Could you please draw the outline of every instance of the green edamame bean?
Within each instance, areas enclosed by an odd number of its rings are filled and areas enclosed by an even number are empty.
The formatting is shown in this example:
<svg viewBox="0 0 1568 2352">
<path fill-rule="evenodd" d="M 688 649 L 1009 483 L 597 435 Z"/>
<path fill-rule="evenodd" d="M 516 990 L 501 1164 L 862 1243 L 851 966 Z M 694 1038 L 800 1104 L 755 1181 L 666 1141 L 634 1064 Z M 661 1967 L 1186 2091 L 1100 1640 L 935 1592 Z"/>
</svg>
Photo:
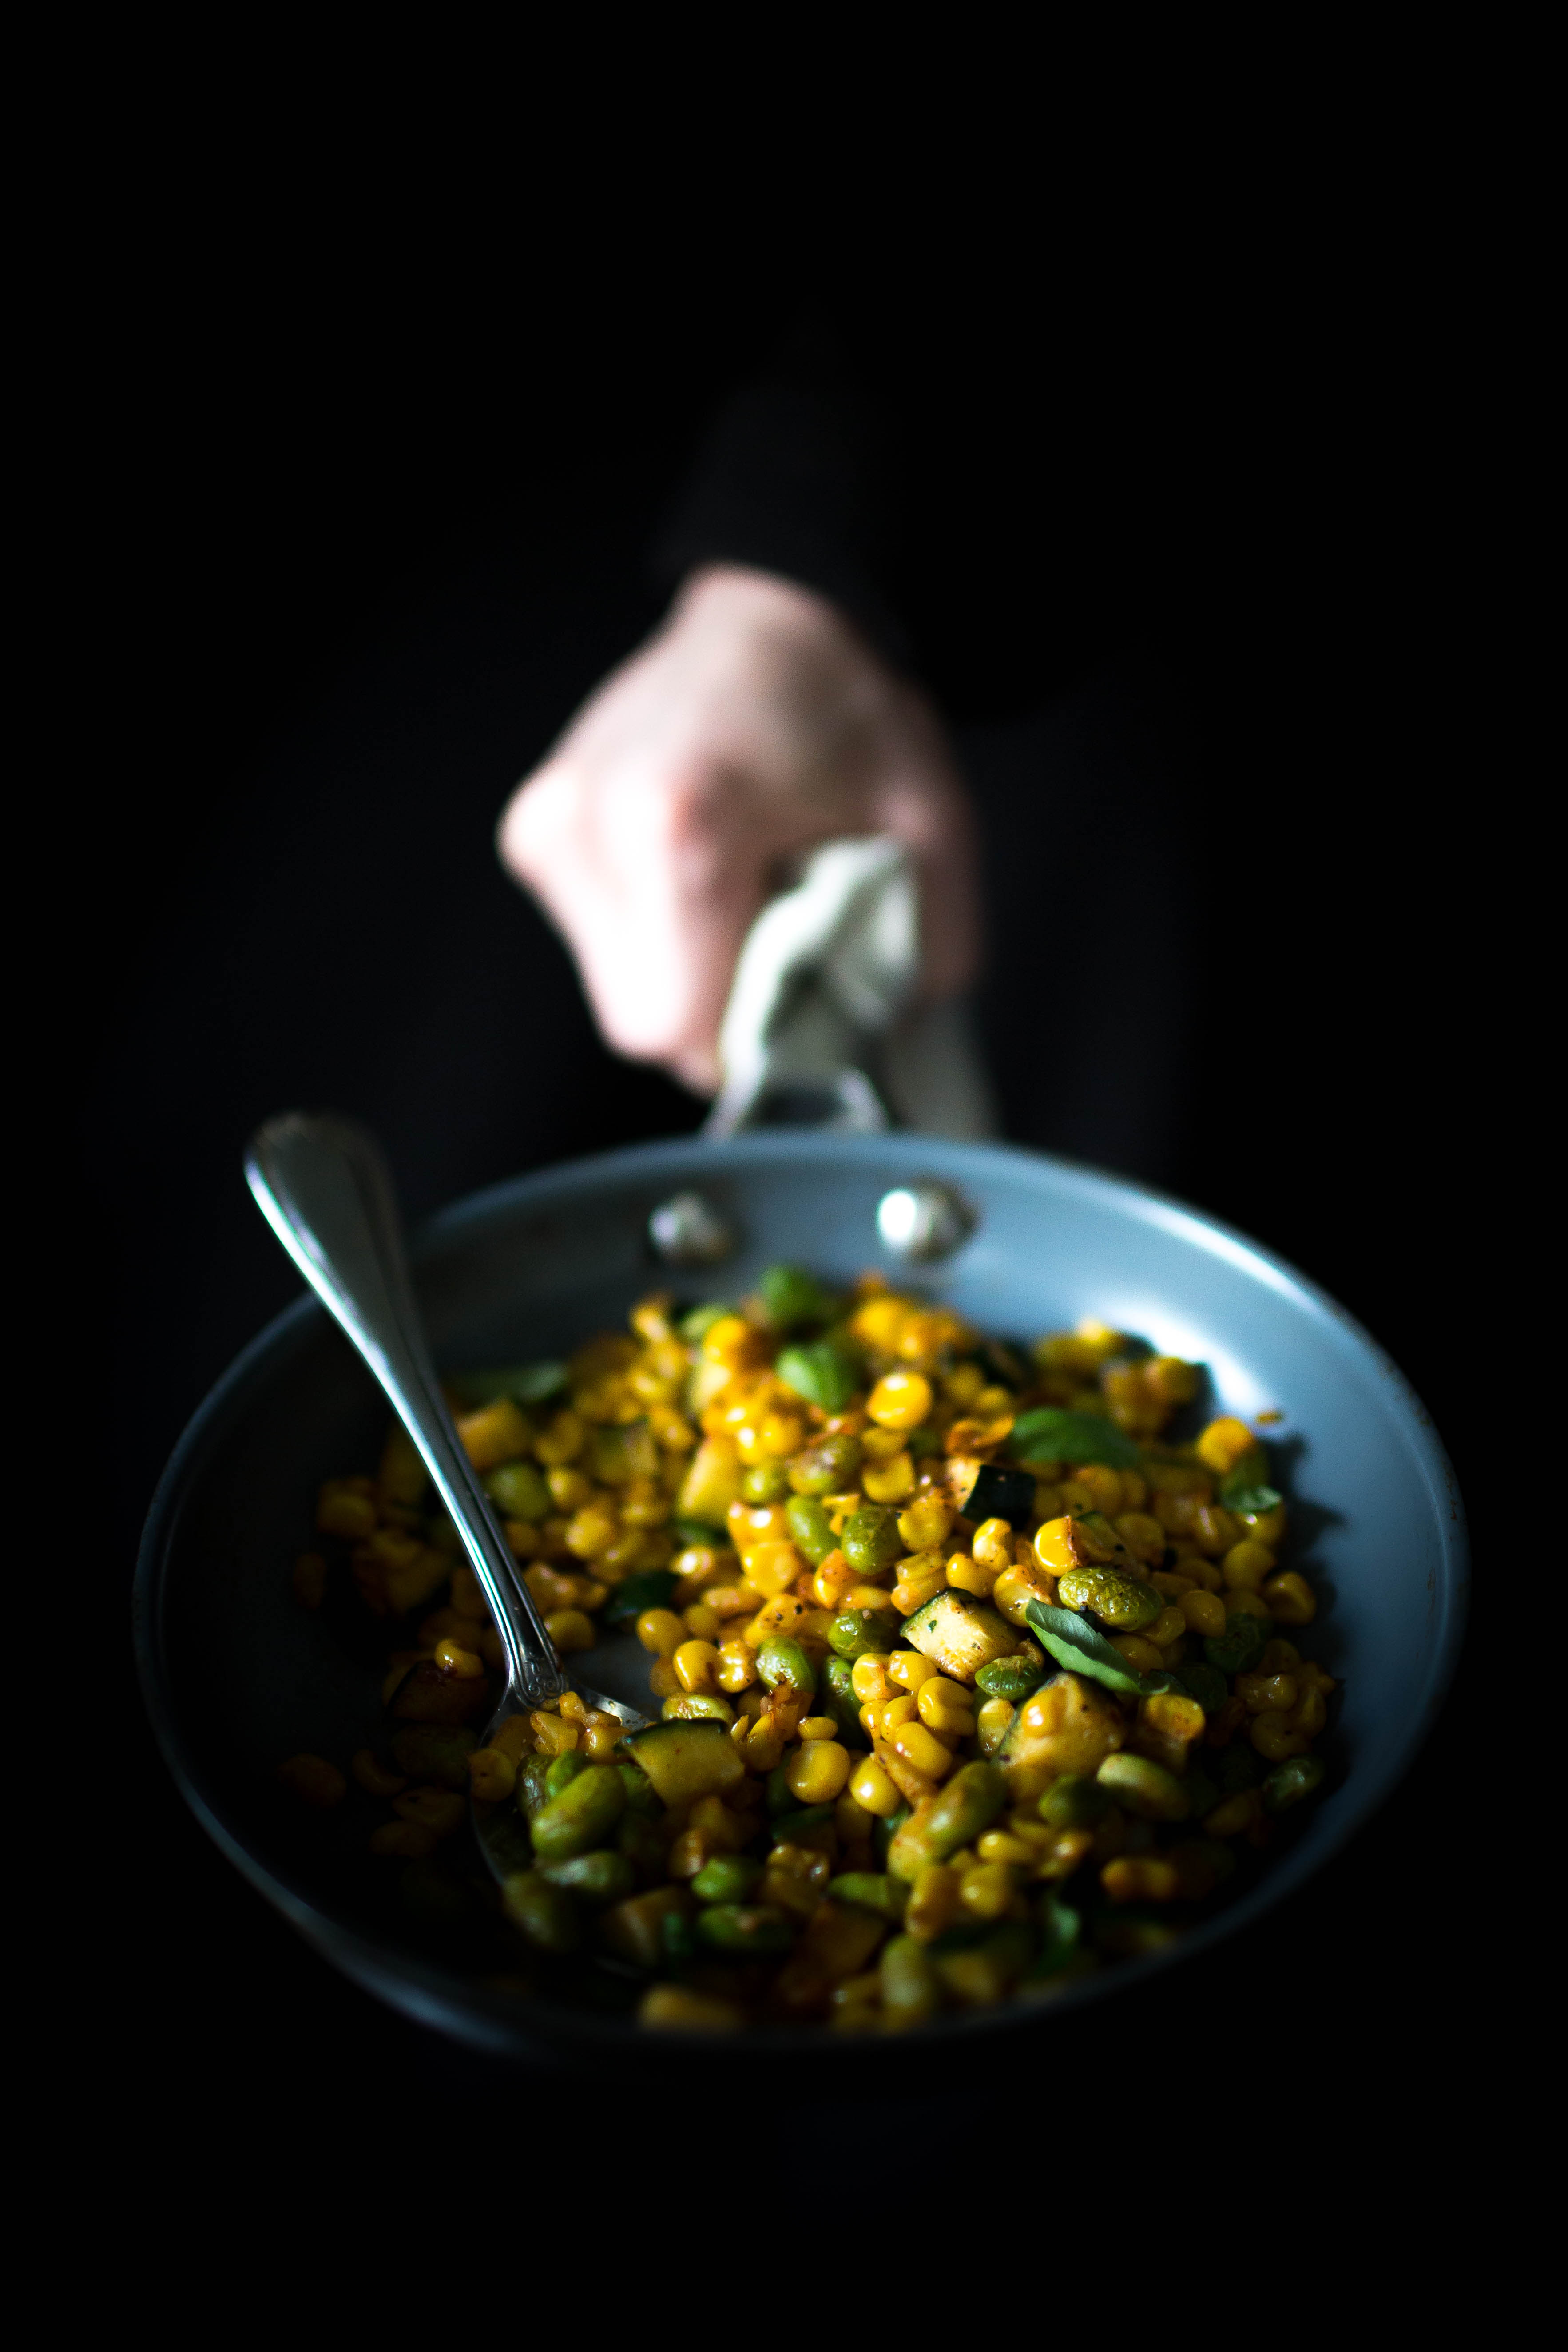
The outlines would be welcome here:
<svg viewBox="0 0 1568 2352">
<path fill-rule="evenodd" d="M 1152 1759 L 1124 1751 L 1109 1756 L 1100 1767 L 1095 1780 L 1123 1810 L 1144 1821 L 1176 1822 L 1186 1818 L 1190 1810 L 1188 1794 L 1182 1781 L 1166 1768 Z"/>
<path fill-rule="evenodd" d="M 872 1911 L 898 1924 L 902 1922 L 909 1890 L 903 1884 L 889 1875 L 859 1872 L 841 1874 L 829 1882 L 827 1893 L 830 1897 Z"/>
<path fill-rule="evenodd" d="M 700 1903 L 742 1906 L 763 1874 L 762 1865 L 751 1857 L 731 1854 L 712 1856 L 690 1882 L 691 1890 Z"/>
<path fill-rule="evenodd" d="M 1217 1672 L 1227 1676 L 1250 1671 L 1257 1664 L 1269 1634 L 1268 1622 L 1247 1614 L 1229 1612 L 1227 1616 L 1225 1633 L 1208 1638 L 1203 1643 L 1205 1662 Z"/>
<path fill-rule="evenodd" d="M 1228 1695 L 1225 1675 L 1211 1665 L 1199 1661 L 1185 1661 L 1177 1671 L 1176 1678 L 1191 1697 L 1209 1715 L 1216 1713 L 1224 1705 Z"/>
<path fill-rule="evenodd" d="M 506 1517 L 536 1523 L 548 1516 L 553 1507 L 546 1483 L 535 1464 L 525 1459 L 500 1465 L 485 1475 L 481 1483 Z"/>
<path fill-rule="evenodd" d="M 1034 1692 L 1046 1678 L 1046 1664 L 1040 1652 L 1031 1643 L 1024 1651 L 1004 1658 L 996 1659 L 979 1668 L 975 1675 L 975 1685 L 985 1697 L 1004 1698 L 1018 1705 Z"/>
<path fill-rule="evenodd" d="M 1283 1761 L 1268 1774 L 1262 1784 L 1262 1796 L 1266 1810 L 1277 1815 L 1312 1794 L 1321 1786 L 1326 1776 L 1326 1768 L 1319 1758 L 1310 1753 Z"/>
<path fill-rule="evenodd" d="M 597 1849 L 565 1861 L 540 1864 L 540 1876 L 596 1907 L 623 1899 L 633 1892 L 634 1875 L 632 1865 L 622 1853 L 607 1849 Z"/>
<path fill-rule="evenodd" d="M 564 1955 L 575 1950 L 581 1939 L 581 1924 L 573 1898 L 565 1890 L 551 1884 L 537 1869 L 508 1877 L 503 1885 L 503 1902 L 508 1916 L 531 1945 L 545 1952 Z"/>
<path fill-rule="evenodd" d="M 691 1960 L 696 1956 L 696 1941 L 690 1919 L 684 1911 L 671 1910 L 663 1914 L 659 1923 L 661 1945 L 666 1960 L 677 1964 Z"/>
<path fill-rule="evenodd" d="M 816 1702 L 820 1710 L 831 1716 L 837 1726 L 840 1738 L 854 1748 L 864 1748 L 867 1745 L 865 1733 L 859 1719 L 859 1704 L 853 1688 L 853 1666 L 847 1658 L 834 1655 L 824 1662 Z"/>
<path fill-rule="evenodd" d="M 588 1768 L 588 1759 L 576 1751 L 567 1750 L 551 1759 L 545 1776 L 545 1790 L 547 1800 L 555 1798 Z"/>
<path fill-rule="evenodd" d="M 1158 1590 L 1136 1578 L 1094 1564 L 1068 1570 L 1058 1580 L 1058 1601 L 1063 1607 L 1091 1613 L 1102 1622 L 1122 1633 L 1138 1633 L 1156 1621 L 1165 1605 Z"/>
<path fill-rule="evenodd" d="M 639 1765 L 628 1759 L 616 1760 L 616 1769 L 621 1781 L 629 1811 L 648 1819 L 657 1820 L 662 1816 L 664 1808 L 649 1780 Z"/>
<path fill-rule="evenodd" d="M 783 1501 L 791 1492 L 787 1469 L 781 1461 L 766 1461 L 750 1465 L 742 1474 L 741 1483 L 742 1499 L 752 1506 L 770 1506 Z"/>
<path fill-rule="evenodd" d="M 566 1861 L 605 1844 L 625 1809 L 626 1797 L 619 1777 L 612 1767 L 588 1764 L 533 1817 L 530 1827 L 535 1852 L 542 1861 Z"/>
<path fill-rule="evenodd" d="M 880 1982 L 885 2020 L 890 2030 L 901 2030 L 925 2022 L 938 2010 L 940 1996 L 936 1976 L 924 1945 L 906 1934 L 891 1937 L 883 1949 L 880 1963 Z"/>
<path fill-rule="evenodd" d="M 893 1611 L 853 1610 L 838 1613 L 829 1624 L 827 1641 L 839 1658 L 851 1664 L 864 1654 L 887 1655 L 897 1643 L 900 1621 Z"/>
<path fill-rule="evenodd" d="M 855 1511 L 847 1520 L 838 1541 L 847 1566 L 860 1573 L 879 1573 L 902 1556 L 906 1548 L 897 1528 L 897 1514 L 889 1507 L 867 1505 Z"/>
<path fill-rule="evenodd" d="M 802 1323 L 828 1321 L 838 1310 L 838 1302 L 826 1291 L 809 1272 L 782 1264 L 764 1270 L 757 1286 L 773 1327 L 782 1331 Z"/>
<path fill-rule="evenodd" d="M 1037 1809 L 1043 1822 L 1060 1832 L 1095 1826 L 1111 1808 L 1111 1795 L 1089 1778 L 1069 1774 L 1056 1780 L 1039 1798 Z"/>
<path fill-rule="evenodd" d="M 789 1465 L 789 1483 L 798 1495 L 812 1496 L 846 1492 L 859 1470 L 863 1451 L 859 1439 L 847 1433 L 823 1437 L 795 1455 Z"/>
<path fill-rule="evenodd" d="M 814 1497 L 797 1493 L 790 1496 L 785 1514 L 792 1539 L 814 1567 L 818 1566 L 838 1546 L 827 1513 L 821 1503 Z"/>
<path fill-rule="evenodd" d="M 769 1906 L 721 1904 L 705 1908 L 694 1921 L 697 1937 L 714 1948 L 738 1956 L 773 1957 L 788 1952 L 793 1938 L 784 1914 Z"/>
<path fill-rule="evenodd" d="M 961 1768 L 935 1795 L 912 1814 L 892 1840 L 888 1852 L 888 1870 L 894 1875 L 911 1883 L 925 1864 L 945 1860 L 948 1854 L 971 1843 L 989 1826 L 1006 1802 L 1007 1786 L 1001 1770 L 986 1761 L 975 1760 Z"/>
<path fill-rule="evenodd" d="M 410 1780 L 434 1783 L 455 1791 L 466 1792 L 470 1783 L 467 1759 L 479 1745 L 477 1734 L 468 1727 L 429 1724 L 408 1725 L 394 1732 L 389 1745 L 398 1770 Z"/>
<path fill-rule="evenodd" d="M 816 1678 L 815 1668 L 799 1644 L 785 1636 L 773 1635 L 764 1640 L 757 1653 L 758 1673 L 764 1685 L 771 1689 L 785 1686 L 801 1698 L 810 1700 L 816 1695 Z"/>
<path fill-rule="evenodd" d="M 518 1769 L 515 1790 L 517 1809 L 531 1820 L 550 1799 L 546 1782 L 552 1759 L 542 1754 L 536 1753 L 524 1759 Z"/>
</svg>

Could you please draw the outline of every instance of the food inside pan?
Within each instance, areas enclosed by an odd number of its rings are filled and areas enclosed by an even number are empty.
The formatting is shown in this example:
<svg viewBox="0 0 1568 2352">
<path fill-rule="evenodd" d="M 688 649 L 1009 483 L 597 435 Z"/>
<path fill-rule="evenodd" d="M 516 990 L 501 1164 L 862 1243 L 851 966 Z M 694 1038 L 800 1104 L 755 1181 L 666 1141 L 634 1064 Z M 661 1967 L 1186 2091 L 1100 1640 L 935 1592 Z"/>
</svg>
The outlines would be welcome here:
<svg viewBox="0 0 1568 2352">
<path fill-rule="evenodd" d="M 945 2012 L 1038 1999 L 1181 1933 L 1325 1778 L 1317 1742 L 1335 1685 L 1300 1648 L 1317 1605 L 1308 1577 L 1284 1560 L 1287 1513 L 1258 1431 L 1228 1414 L 1202 1422 L 1202 1370 L 1095 1323 L 1019 1349 L 980 1335 L 948 1308 L 866 1276 L 846 1296 L 781 1265 L 748 1298 L 682 1309 L 660 1294 L 634 1308 L 628 1331 L 591 1338 L 569 1361 L 455 1377 L 449 1401 L 559 1652 L 567 1659 L 628 1628 L 648 1654 L 655 1725 L 635 1734 L 571 1694 L 479 1744 L 500 1696 L 501 1645 L 410 1441 L 395 1428 L 376 1473 L 329 1480 L 293 1589 L 308 1610 L 336 1591 L 386 1628 L 385 1739 L 347 1759 L 300 1754 L 281 1766 L 283 1783 L 307 1805 L 376 1802 L 365 1838 L 416 1910 L 486 1917 L 491 1976 L 521 1994 L 622 2006 L 647 2027 L 717 2030 L 791 2021 L 853 2034 L 905 2031 Z M 468 1832 L 468 1796 L 514 1814 L 521 1866 L 498 1895 Z"/>
</svg>

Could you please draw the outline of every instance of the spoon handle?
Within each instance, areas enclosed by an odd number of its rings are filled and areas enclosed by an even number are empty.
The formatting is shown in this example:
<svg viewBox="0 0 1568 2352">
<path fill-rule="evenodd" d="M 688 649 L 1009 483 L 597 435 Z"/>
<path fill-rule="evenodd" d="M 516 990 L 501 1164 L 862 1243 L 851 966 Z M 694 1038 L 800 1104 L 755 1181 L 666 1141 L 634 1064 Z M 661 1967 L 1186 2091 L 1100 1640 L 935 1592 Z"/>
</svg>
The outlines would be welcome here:
<svg viewBox="0 0 1568 2352">
<path fill-rule="evenodd" d="M 337 1115 L 289 1113 L 268 1120 L 255 1134 L 246 1154 L 246 1175 L 260 1208 L 291 1257 L 369 1366 L 413 1439 L 458 1529 L 498 1627 L 506 1654 L 509 1689 L 520 1704 L 534 1706 L 558 1696 L 564 1685 L 560 1663 L 531 1594 L 516 1574 L 512 1557 L 489 1499 L 459 1441 L 438 1388 L 408 1275 L 390 1175 L 376 1143 L 364 1129 Z"/>
</svg>

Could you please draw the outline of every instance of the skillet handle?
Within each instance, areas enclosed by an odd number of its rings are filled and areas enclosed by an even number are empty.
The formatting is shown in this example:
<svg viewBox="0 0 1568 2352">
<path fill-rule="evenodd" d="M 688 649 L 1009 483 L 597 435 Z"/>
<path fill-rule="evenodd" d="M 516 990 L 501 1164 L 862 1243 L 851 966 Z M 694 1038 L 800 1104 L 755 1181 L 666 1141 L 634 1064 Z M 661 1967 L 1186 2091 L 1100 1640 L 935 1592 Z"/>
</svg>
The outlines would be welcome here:
<svg viewBox="0 0 1568 2352">
<path fill-rule="evenodd" d="M 507 1662 L 509 1691 L 522 1706 L 534 1706 L 558 1696 L 565 1685 L 561 1664 L 531 1596 L 516 1574 L 512 1557 L 489 1499 L 460 1443 L 439 1390 L 410 1282 L 391 1179 L 379 1148 L 366 1129 L 338 1115 L 289 1113 L 268 1120 L 253 1137 L 244 1161 L 249 1187 L 279 1240 L 370 1368 L 411 1435 L 460 1535 L 500 1634 Z"/>
</svg>

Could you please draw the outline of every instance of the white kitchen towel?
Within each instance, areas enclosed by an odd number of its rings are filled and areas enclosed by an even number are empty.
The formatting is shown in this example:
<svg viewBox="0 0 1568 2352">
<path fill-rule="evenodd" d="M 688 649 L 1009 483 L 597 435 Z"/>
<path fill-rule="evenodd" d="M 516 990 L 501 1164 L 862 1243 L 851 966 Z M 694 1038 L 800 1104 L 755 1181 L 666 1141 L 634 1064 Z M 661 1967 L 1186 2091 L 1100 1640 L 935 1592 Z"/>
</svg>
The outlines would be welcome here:
<svg viewBox="0 0 1568 2352">
<path fill-rule="evenodd" d="M 931 1007 L 913 1003 L 920 961 L 918 884 L 908 851 L 889 838 L 828 843 L 805 858 L 798 880 L 763 909 L 743 943 L 720 1034 L 723 1083 L 704 1130 L 716 1139 L 731 1135 L 768 1114 L 788 1119 L 791 1103 L 811 1105 L 802 1118 L 837 1129 L 875 1130 L 891 1123 L 961 1139 L 983 1139 L 997 1133 L 994 1109 L 964 1004 L 957 999 Z"/>
</svg>

